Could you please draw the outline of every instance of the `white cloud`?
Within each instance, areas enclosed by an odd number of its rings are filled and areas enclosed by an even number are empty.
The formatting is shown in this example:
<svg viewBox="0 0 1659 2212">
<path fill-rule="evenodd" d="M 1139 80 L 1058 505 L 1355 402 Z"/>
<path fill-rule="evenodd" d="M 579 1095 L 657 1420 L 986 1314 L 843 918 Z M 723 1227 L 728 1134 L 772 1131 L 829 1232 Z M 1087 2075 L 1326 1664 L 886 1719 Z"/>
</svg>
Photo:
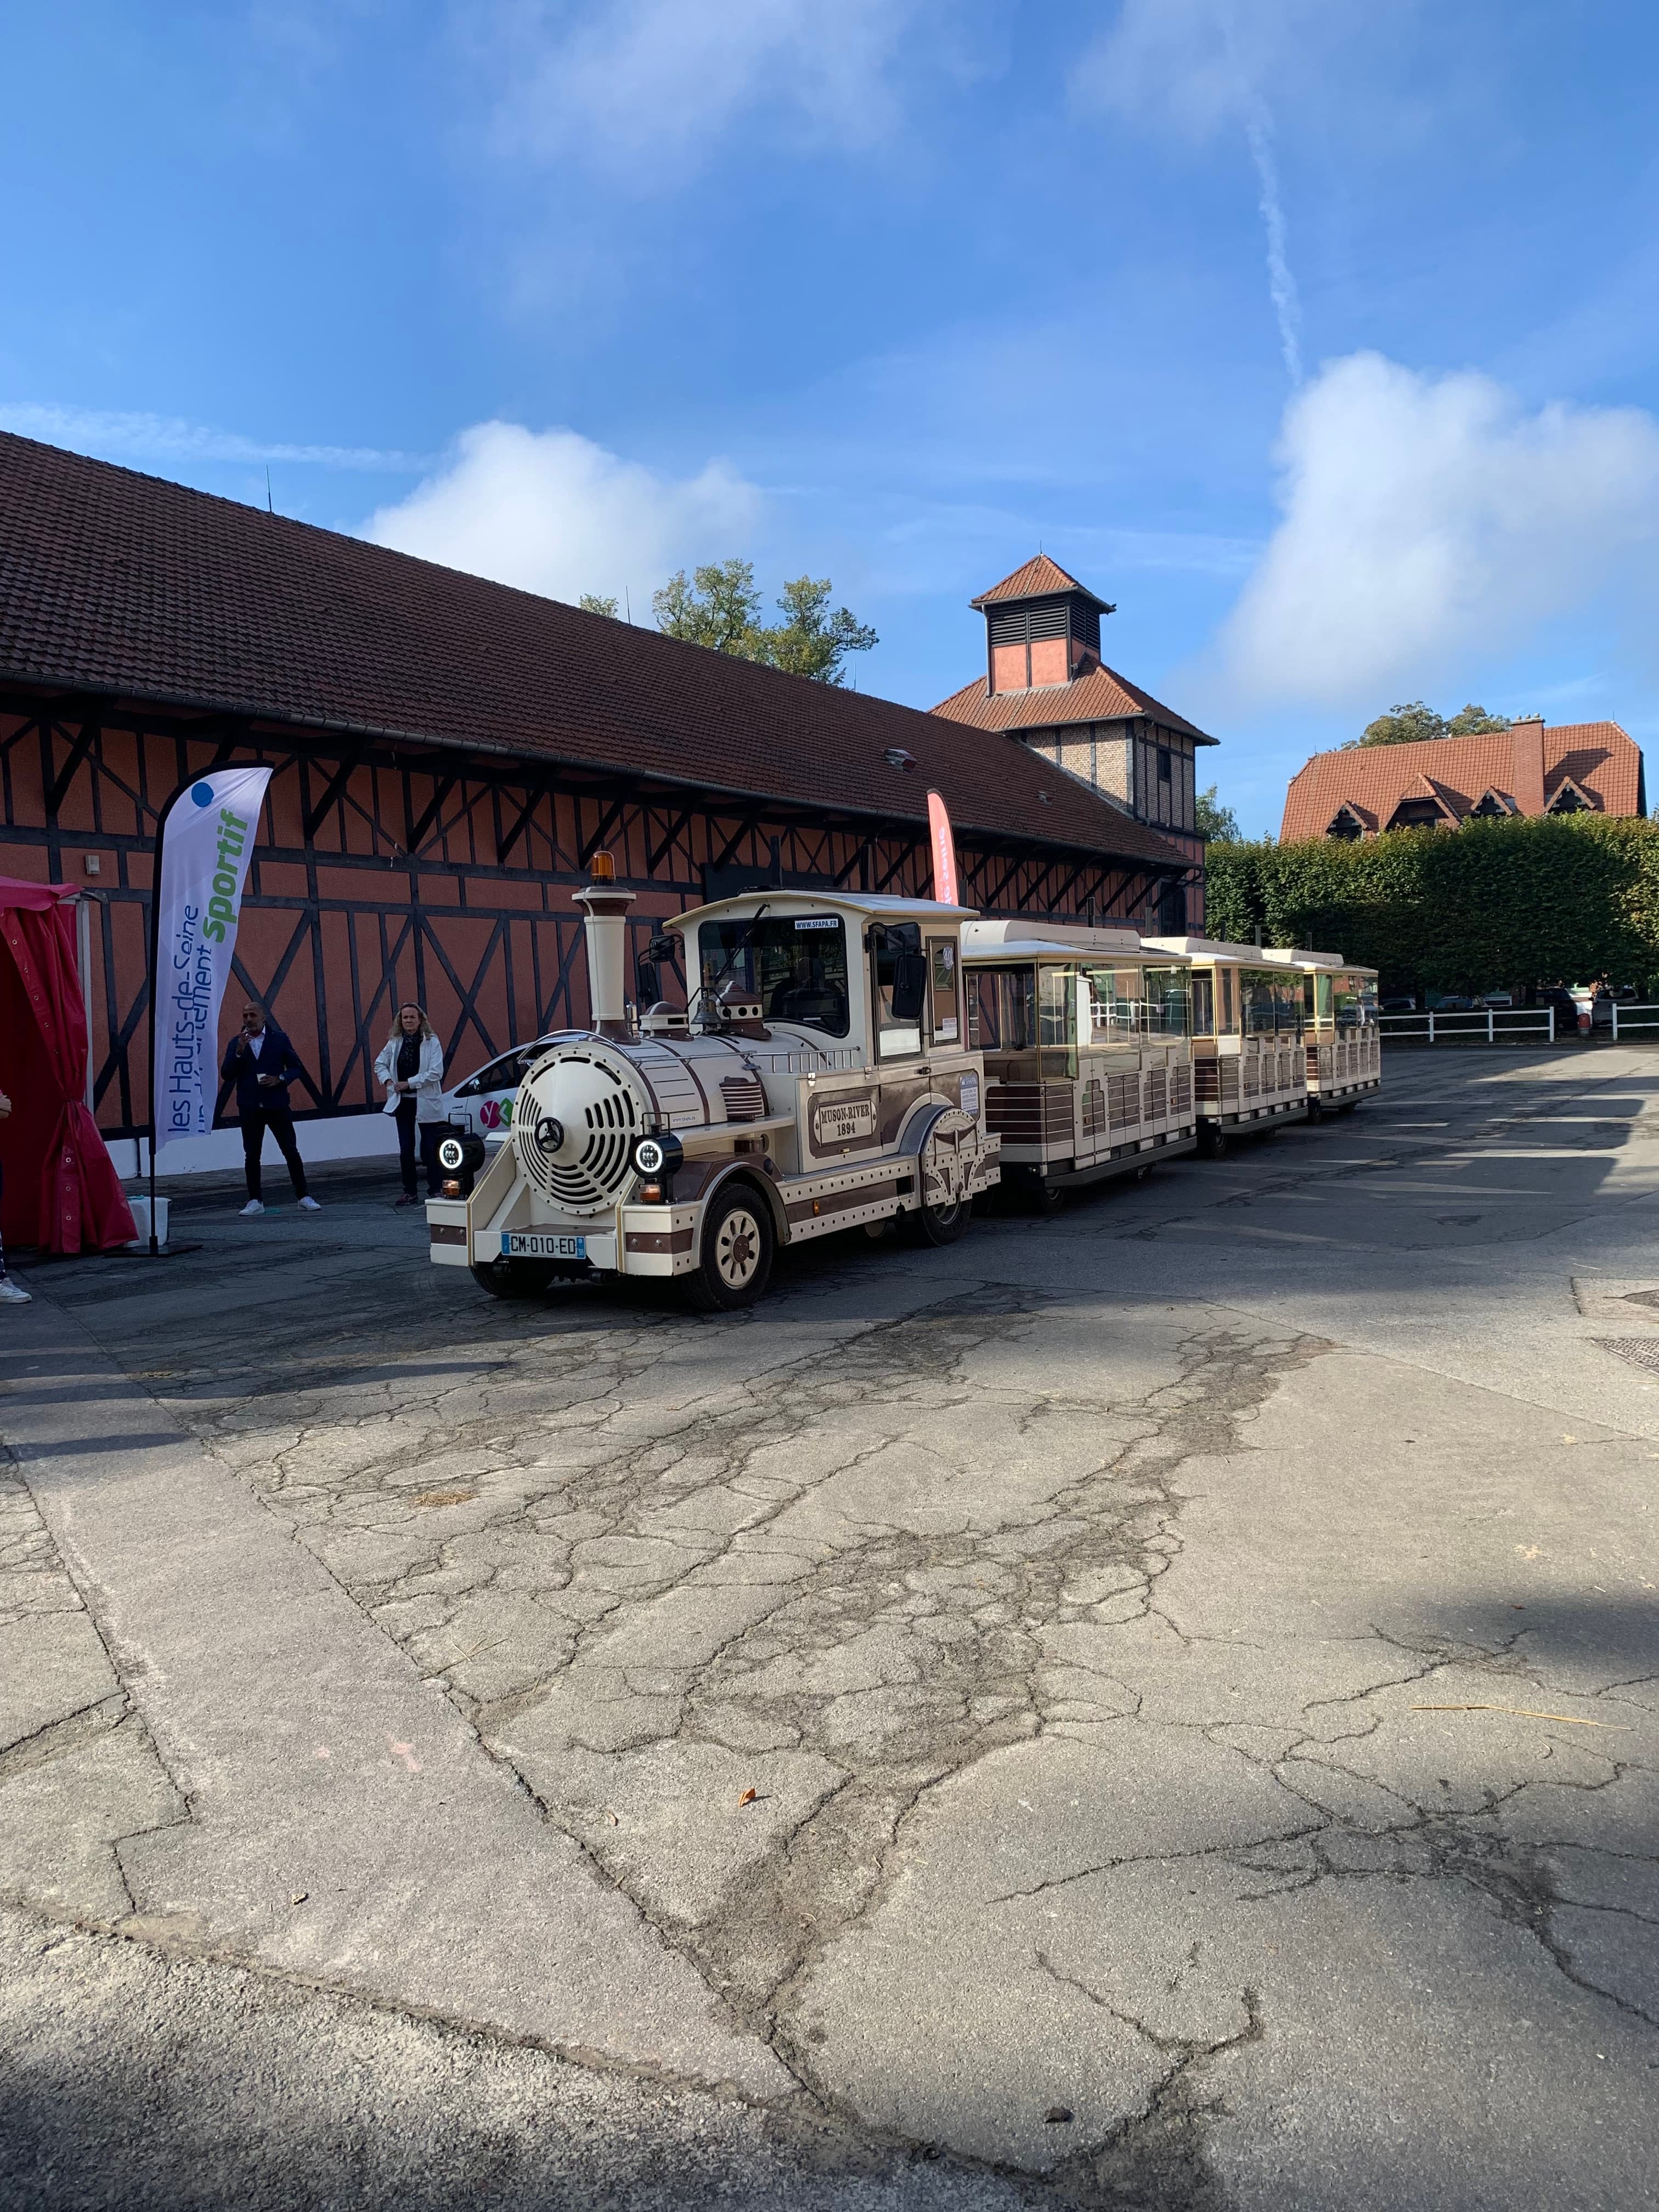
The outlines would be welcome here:
<svg viewBox="0 0 1659 2212">
<path fill-rule="evenodd" d="M 944 0 L 614 0 L 575 8 L 556 0 L 495 0 L 461 11 L 479 70 L 498 86 L 498 130 L 506 151 L 545 159 L 580 161 L 606 170 L 619 186 L 635 192 L 679 181 L 699 166 L 716 140 L 739 118 L 758 112 L 787 131 L 790 145 L 863 149 L 892 136 L 901 112 L 894 66 L 921 30 L 929 33 L 922 48 L 930 62 L 960 64 L 966 44 Z"/>
<path fill-rule="evenodd" d="M 620 458 L 567 428 L 535 431 L 496 420 L 463 431 L 453 459 L 402 501 L 379 510 L 364 527 L 363 536 L 384 545 L 551 597 L 574 601 L 585 591 L 617 596 L 630 592 L 636 619 L 648 603 L 648 592 L 678 568 L 744 553 L 764 511 L 763 495 L 722 460 L 711 460 L 695 477 L 673 481 Z"/>
<path fill-rule="evenodd" d="M 1479 373 L 1422 375 L 1369 352 L 1330 362 L 1286 409 L 1279 449 L 1284 516 L 1222 633 L 1223 660 L 1237 696 L 1254 703 L 1366 704 L 1455 684 L 1475 659 L 1508 647 L 1604 591 L 1650 578 L 1659 520 L 1659 425 L 1645 410 L 1550 404 L 1529 412 L 1516 394 Z"/>
<path fill-rule="evenodd" d="M 268 441 L 151 413 L 97 410 L 51 404 L 0 401 L 0 428 L 97 458 L 167 462 L 287 463 L 362 471 L 412 472 L 430 464 L 428 457 L 384 449 Z"/>
</svg>

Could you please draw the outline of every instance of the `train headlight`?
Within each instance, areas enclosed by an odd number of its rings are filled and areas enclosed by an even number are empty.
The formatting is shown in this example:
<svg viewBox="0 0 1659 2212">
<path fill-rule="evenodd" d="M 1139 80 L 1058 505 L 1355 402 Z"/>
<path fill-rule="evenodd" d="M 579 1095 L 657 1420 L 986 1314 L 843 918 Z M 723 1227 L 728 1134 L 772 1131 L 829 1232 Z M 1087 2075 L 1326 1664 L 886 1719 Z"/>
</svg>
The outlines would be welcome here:
<svg viewBox="0 0 1659 2212">
<path fill-rule="evenodd" d="M 679 1139 L 672 1133 L 643 1137 L 635 1143 L 633 1157 L 634 1165 L 640 1174 L 656 1179 L 671 1176 L 684 1161 L 683 1147 Z"/>
<path fill-rule="evenodd" d="M 441 1167 L 453 1175 L 458 1172 L 463 1165 L 465 1156 L 463 1145 L 459 1138 L 453 1135 L 441 1139 L 438 1147 L 438 1159 Z"/>
</svg>

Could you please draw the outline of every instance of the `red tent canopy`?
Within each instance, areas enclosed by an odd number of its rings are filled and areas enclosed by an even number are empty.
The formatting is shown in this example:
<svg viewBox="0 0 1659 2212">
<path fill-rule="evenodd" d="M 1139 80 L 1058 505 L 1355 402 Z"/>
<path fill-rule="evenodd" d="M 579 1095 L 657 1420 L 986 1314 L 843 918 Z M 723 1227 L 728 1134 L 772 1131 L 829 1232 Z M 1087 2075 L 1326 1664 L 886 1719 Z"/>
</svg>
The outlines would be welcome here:
<svg viewBox="0 0 1659 2212">
<path fill-rule="evenodd" d="M 0 1088 L 12 1101 L 12 1113 L 0 1121 L 0 1161 L 6 1170 L 0 1231 L 6 1241 L 61 1253 L 109 1249 L 134 1240 L 137 1230 L 112 1162 L 84 1101 L 88 1028 L 75 947 L 74 891 L 70 886 L 0 880 Z"/>
</svg>

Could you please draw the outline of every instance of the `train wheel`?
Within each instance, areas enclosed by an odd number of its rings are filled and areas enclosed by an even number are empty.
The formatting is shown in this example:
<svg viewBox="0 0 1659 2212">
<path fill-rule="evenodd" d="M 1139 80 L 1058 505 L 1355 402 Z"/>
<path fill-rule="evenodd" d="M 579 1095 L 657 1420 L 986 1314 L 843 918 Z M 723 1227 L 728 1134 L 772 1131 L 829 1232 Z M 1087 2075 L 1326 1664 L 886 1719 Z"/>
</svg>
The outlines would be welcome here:
<svg viewBox="0 0 1659 2212">
<path fill-rule="evenodd" d="M 1211 1158 L 1224 1158 L 1229 1149 L 1229 1136 L 1225 1129 L 1212 1124 L 1205 1124 L 1200 1127 L 1199 1150 L 1203 1156 Z"/>
<path fill-rule="evenodd" d="M 932 1206 L 925 1202 L 902 1217 L 907 1231 L 913 1242 L 937 1248 L 954 1243 L 967 1231 L 973 1212 L 970 1200 L 961 1200 L 944 1205 Z"/>
<path fill-rule="evenodd" d="M 1063 1188 L 1037 1178 L 1030 1186 L 1030 1202 L 1032 1211 L 1042 1217 L 1050 1217 L 1059 1212 L 1065 1206 L 1066 1194 Z"/>
<path fill-rule="evenodd" d="M 512 1260 L 498 1259 L 488 1262 L 471 1264 L 470 1272 L 479 1286 L 495 1297 L 505 1299 L 524 1299 L 535 1297 L 548 1290 L 557 1272 L 551 1262 L 521 1259 Z"/>
<path fill-rule="evenodd" d="M 706 1312 L 738 1310 L 752 1304 L 765 1291 L 772 1269 L 775 1244 L 769 1209 L 759 1194 L 739 1185 L 717 1197 L 704 1218 L 697 1271 L 685 1279 L 686 1297 L 695 1310 Z"/>
</svg>

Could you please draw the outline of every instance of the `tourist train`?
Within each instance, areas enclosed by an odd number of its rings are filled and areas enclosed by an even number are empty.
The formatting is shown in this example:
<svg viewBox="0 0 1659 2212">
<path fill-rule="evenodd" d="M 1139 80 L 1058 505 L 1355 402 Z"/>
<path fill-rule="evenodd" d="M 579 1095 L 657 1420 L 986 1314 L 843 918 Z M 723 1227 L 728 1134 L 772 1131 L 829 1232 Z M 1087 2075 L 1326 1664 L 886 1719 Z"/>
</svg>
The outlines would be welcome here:
<svg viewBox="0 0 1659 2212">
<path fill-rule="evenodd" d="M 630 1006 L 626 995 L 627 912 L 633 901 L 601 853 L 576 900 L 585 909 L 592 1025 L 531 1048 L 498 1144 L 472 1128 L 452 1128 L 439 1146 L 445 1194 L 428 1202 L 430 1255 L 501 1297 L 535 1296 L 559 1279 L 617 1275 L 675 1285 L 702 1310 L 738 1310 L 763 1293 L 778 1249 L 848 1229 L 945 1245 L 967 1231 L 976 1203 L 1001 1183 L 1046 1212 L 1074 1188 L 1200 1149 L 1218 1153 L 1234 1134 L 1309 1116 L 1310 1101 L 1343 1107 L 1380 1084 L 1374 974 L 1322 954 L 1273 951 L 1193 937 L 1145 938 L 1129 925 L 1076 926 L 980 918 L 949 896 L 931 901 L 836 891 L 761 890 L 701 906 L 665 922 L 653 956 L 683 960 L 688 1004 Z"/>
</svg>

